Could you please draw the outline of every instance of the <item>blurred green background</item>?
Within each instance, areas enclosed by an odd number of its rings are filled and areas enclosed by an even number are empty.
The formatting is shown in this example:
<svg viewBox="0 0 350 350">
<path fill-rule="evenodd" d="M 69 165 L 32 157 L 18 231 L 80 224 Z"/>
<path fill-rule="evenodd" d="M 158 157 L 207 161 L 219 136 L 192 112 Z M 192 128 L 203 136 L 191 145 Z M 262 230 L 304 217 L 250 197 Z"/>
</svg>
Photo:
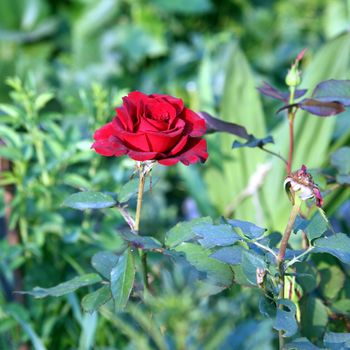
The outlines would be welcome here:
<svg viewBox="0 0 350 350">
<path fill-rule="evenodd" d="M 3 161 L 0 193 L 2 224 L 0 255 L 1 282 L 0 307 L 0 349 L 17 349 L 20 345 L 37 350 L 54 349 L 274 349 L 275 339 L 270 322 L 258 314 L 258 293 L 236 287 L 213 297 L 207 286 L 197 284 L 198 273 L 183 262 L 175 265 L 171 259 L 152 256 L 152 274 L 158 278 L 155 286 L 159 299 L 151 300 L 145 305 L 132 304 L 125 313 L 114 315 L 105 310 L 99 314 L 82 313 L 79 303 L 80 292 L 61 299 L 36 300 L 15 295 L 12 290 L 29 289 L 37 285 L 51 286 L 90 269 L 89 259 L 98 249 L 118 249 L 122 243 L 116 232 L 125 227 L 120 214 L 112 210 L 78 213 L 60 206 L 64 198 L 79 189 L 115 192 L 131 177 L 134 163 L 127 159 L 105 159 L 90 151 L 93 131 L 110 119 L 122 96 L 135 89 L 148 93 L 168 93 L 184 99 L 187 105 L 195 110 L 205 110 L 226 120 L 241 124 L 259 138 L 271 133 L 276 141 L 269 149 L 285 155 L 288 149 L 287 127 L 283 115 L 274 115 L 278 105 L 273 101 L 260 98 L 256 89 L 264 80 L 282 89 L 288 67 L 302 48 L 309 48 L 303 63 L 303 86 L 312 89 L 321 79 L 350 79 L 350 0 L 255 0 L 98 0 L 0 0 L 0 137 L 7 145 L 0 150 L 0 156 L 12 162 L 11 169 Z M 178 221 L 204 215 L 216 217 L 229 214 L 239 219 L 250 220 L 271 230 L 282 230 L 288 217 L 289 203 L 283 192 L 284 166 L 281 162 L 256 149 L 230 150 L 234 137 L 226 135 L 209 135 L 208 140 L 210 158 L 204 166 L 157 168 L 154 176 L 159 178 L 151 193 L 146 196 L 143 214 L 143 232 L 163 240 L 165 231 Z M 320 119 L 300 113 L 296 127 L 295 169 L 304 163 L 310 166 L 323 191 L 324 179 L 319 175 L 321 167 L 329 167 L 330 155 L 338 147 L 350 144 L 349 112 L 336 118 Z M 347 227 L 349 188 L 331 192 L 326 203 L 326 212 L 334 215 L 334 224 Z M 258 176 L 262 184 L 245 196 L 246 190 L 254 174 L 264 174 L 265 168 L 268 174 Z M 315 329 L 309 329 L 307 336 L 317 340 L 328 322 Z M 333 330 L 347 331 L 340 320 Z M 350 288 L 344 277 L 339 279 L 338 285 Z M 340 299 L 341 287 L 331 298 Z"/>
</svg>

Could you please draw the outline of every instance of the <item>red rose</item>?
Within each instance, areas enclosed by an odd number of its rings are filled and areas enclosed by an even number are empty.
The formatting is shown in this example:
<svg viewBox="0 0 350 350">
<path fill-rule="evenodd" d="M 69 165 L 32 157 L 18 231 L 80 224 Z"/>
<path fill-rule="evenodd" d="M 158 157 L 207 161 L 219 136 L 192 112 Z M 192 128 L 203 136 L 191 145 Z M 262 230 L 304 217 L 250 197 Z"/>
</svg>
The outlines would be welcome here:
<svg viewBox="0 0 350 350">
<path fill-rule="evenodd" d="M 106 156 L 117 156 L 126 155 L 135 160 L 140 161 L 153 160 L 168 166 L 180 162 L 186 165 L 199 161 L 204 162 L 208 156 L 205 140 L 201 138 L 206 130 L 205 121 L 192 111 L 184 106 L 182 100 L 171 96 L 157 94 L 147 95 L 136 91 L 123 98 L 123 106 L 116 108 L 117 115 L 112 121 L 95 132 L 94 137 L 95 141 L 92 146 L 97 153 Z"/>
</svg>

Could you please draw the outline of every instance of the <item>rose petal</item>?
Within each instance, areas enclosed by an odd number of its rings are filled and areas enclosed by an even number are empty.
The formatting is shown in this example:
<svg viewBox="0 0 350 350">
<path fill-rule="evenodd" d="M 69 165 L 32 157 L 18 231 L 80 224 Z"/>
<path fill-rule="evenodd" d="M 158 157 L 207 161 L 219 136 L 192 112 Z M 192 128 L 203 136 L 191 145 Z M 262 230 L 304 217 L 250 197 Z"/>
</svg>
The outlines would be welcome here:
<svg viewBox="0 0 350 350">
<path fill-rule="evenodd" d="M 146 135 L 147 134 L 141 133 L 142 134 L 136 133 L 122 132 L 118 135 L 122 141 L 127 147 L 137 151 L 151 152 L 152 151 L 151 146 Z"/>
<path fill-rule="evenodd" d="M 169 125 L 167 122 L 154 120 L 147 118 L 141 118 L 137 131 L 143 132 L 152 131 L 162 131 L 167 130 Z"/>
<path fill-rule="evenodd" d="M 153 100 L 149 100 L 145 106 L 145 117 L 149 118 L 154 120 L 167 121 L 176 117 L 176 108 L 174 107 L 169 103 L 164 100 L 160 99 L 155 99 Z"/>
<path fill-rule="evenodd" d="M 114 135 L 114 130 L 112 122 L 108 123 L 99 129 L 95 131 L 93 137 L 95 140 L 99 140 L 108 138 L 110 136 Z"/>
<path fill-rule="evenodd" d="M 133 131 L 134 129 L 134 121 L 132 115 L 133 114 L 129 114 L 127 109 L 123 106 L 116 108 L 116 110 L 117 116 L 114 118 L 118 120 L 122 126 L 122 129 L 129 131 Z"/>
<path fill-rule="evenodd" d="M 99 140 L 94 142 L 91 147 L 94 148 L 97 153 L 102 155 L 105 156 L 121 156 L 127 154 L 127 150 L 125 146 L 116 137 L 112 136 L 111 136 L 107 139 Z"/>
<path fill-rule="evenodd" d="M 160 153 L 164 153 L 170 150 L 174 147 L 176 143 L 180 140 L 181 136 L 181 129 L 180 131 L 171 135 L 169 135 L 161 133 L 148 133 L 146 134 L 152 151 Z"/>
<path fill-rule="evenodd" d="M 184 108 L 183 112 L 179 118 L 181 118 L 186 121 L 186 127 L 185 132 L 191 136 L 194 137 L 200 137 L 204 135 L 206 131 L 206 125 L 205 120 L 201 118 L 201 117 L 191 110 L 187 108 Z"/>
<path fill-rule="evenodd" d="M 190 139 L 187 144 L 185 149 L 187 149 L 185 152 L 171 158 L 162 159 L 158 161 L 160 164 L 168 166 L 173 165 L 180 161 L 185 165 L 189 165 L 198 161 L 204 163 L 208 157 L 206 141 L 205 139 Z"/>
<path fill-rule="evenodd" d="M 161 99 L 167 102 L 173 106 L 176 110 L 176 114 L 180 114 L 182 111 L 184 107 L 184 104 L 182 99 L 176 98 L 172 96 L 163 94 L 152 94 L 148 97 L 159 99 Z"/>
<path fill-rule="evenodd" d="M 131 151 L 132 150 L 128 151 L 128 156 L 133 159 L 138 161 L 155 160 L 163 156 L 163 155 L 160 154 L 156 152 L 147 152 Z"/>
</svg>

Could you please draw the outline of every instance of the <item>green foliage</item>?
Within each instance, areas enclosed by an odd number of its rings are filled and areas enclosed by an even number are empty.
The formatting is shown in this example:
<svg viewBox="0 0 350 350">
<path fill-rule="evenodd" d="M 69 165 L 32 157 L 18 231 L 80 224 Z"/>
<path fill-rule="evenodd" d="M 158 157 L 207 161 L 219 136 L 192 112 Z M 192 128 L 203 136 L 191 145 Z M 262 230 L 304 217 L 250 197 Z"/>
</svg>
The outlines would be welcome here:
<svg viewBox="0 0 350 350">
<path fill-rule="evenodd" d="M 111 207 L 115 205 L 116 203 L 111 196 L 98 192 L 82 192 L 78 193 L 70 195 L 72 196 L 67 197 L 63 203 L 63 205 L 76 209 L 82 210 L 91 209 L 99 209 Z"/>
<path fill-rule="evenodd" d="M 9 230 L 0 242 L 0 348 L 15 349 L 27 343 L 35 349 L 84 349 L 98 348 L 139 349 L 275 349 L 277 328 L 291 336 L 299 323 L 299 332 L 285 348 L 307 349 L 347 347 L 349 340 L 346 321 L 350 314 L 349 261 L 349 236 L 344 233 L 333 234 L 326 218 L 319 211 L 292 237 L 287 252 L 288 294 L 293 301 L 280 300 L 276 259 L 278 239 L 272 231 L 284 229 L 291 205 L 281 190 L 286 171 L 282 162 L 257 149 L 230 149 L 235 138 L 224 134 L 208 135 L 210 158 L 204 167 L 154 168 L 152 181 L 147 179 L 140 235 L 131 232 L 138 182 L 133 176 L 134 166 L 129 160 L 99 157 L 90 149 L 93 131 L 110 120 L 123 95 L 132 90 L 172 94 L 181 97 L 194 110 L 205 110 L 228 121 L 244 125 L 250 133 L 262 138 L 271 133 L 276 143 L 263 146 L 285 157 L 289 148 L 285 117 L 273 114 L 278 106 L 259 97 L 255 88 L 265 79 L 280 88 L 290 62 L 301 48 L 309 47 L 303 66 L 303 85 L 311 90 L 323 79 L 348 79 L 349 65 L 349 42 L 347 9 L 344 1 L 338 0 L 288 2 L 281 0 L 254 5 L 250 2 L 214 1 L 117 0 L 57 2 L 43 0 L 0 1 L 0 212 Z M 336 118 L 320 120 L 301 112 L 297 117 L 294 169 L 304 163 L 315 168 L 313 175 L 326 197 L 326 211 L 337 231 L 348 232 L 347 215 L 349 174 L 348 163 L 349 121 L 347 112 Z M 150 283 L 155 297 L 142 292 L 140 277 L 135 272 L 141 250 L 148 254 Z M 265 294 L 270 308 L 261 312 L 266 318 L 262 320 L 257 309 L 258 297 Z M 12 294 L 14 290 L 30 291 L 35 285 L 56 286 L 49 288 L 38 287 L 24 295 Z M 267 36 L 273 19 L 274 36 Z M 304 15 L 321 20 L 307 22 Z M 92 267 L 98 274 L 85 275 Z M 211 216 L 183 222 L 201 215 Z M 218 221 L 220 214 L 229 218 Z M 111 208 L 103 211 L 90 209 Z"/>
<path fill-rule="evenodd" d="M 37 298 L 43 298 L 48 296 L 52 296 L 56 297 L 71 293 L 78 289 L 82 287 L 91 285 L 102 281 L 101 277 L 96 274 L 92 273 L 73 278 L 72 280 L 62 283 L 54 287 L 48 288 L 34 287 L 33 291 L 25 292 L 20 292 L 22 293 L 31 295 Z"/>
</svg>

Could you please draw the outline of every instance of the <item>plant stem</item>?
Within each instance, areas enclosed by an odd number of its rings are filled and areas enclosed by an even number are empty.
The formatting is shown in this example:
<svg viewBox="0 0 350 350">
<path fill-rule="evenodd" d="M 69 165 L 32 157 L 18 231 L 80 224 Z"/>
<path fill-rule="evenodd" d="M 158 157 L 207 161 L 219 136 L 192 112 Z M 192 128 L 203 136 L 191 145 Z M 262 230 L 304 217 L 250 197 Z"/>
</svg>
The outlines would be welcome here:
<svg viewBox="0 0 350 350">
<path fill-rule="evenodd" d="M 288 111 L 289 132 L 289 149 L 287 165 L 287 175 L 291 174 L 293 157 L 294 145 L 294 122 L 296 110 L 293 107 Z M 295 87 L 290 87 L 290 93 L 289 104 L 293 104 L 294 103 L 295 93 Z"/>
<path fill-rule="evenodd" d="M 142 169 L 140 169 L 139 174 L 139 183 L 138 190 L 137 203 L 135 221 L 135 231 L 138 235 L 139 231 L 140 222 L 142 203 L 143 196 L 145 181 L 145 176 L 142 171 Z"/>
<path fill-rule="evenodd" d="M 288 176 L 291 172 L 292 168 L 292 164 L 294 147 L 294 115 L 290 115 L 288 118 L 289 124 L 289 149 L 287 165 L 287 174 Z"/>
<path fill-rule="evenodd" d="M 286 251 L 296 218 L 299 212 L 300 206 L 302 201 L 296 196 L 285 231 L 283 235 L 278 256 L 277 257 L 279 273 L 280 273 L 280 284 L 279 299 L 284 299 L 285 297 L 284 288 L 285 290 L 285 272 L 284 263 Z M 279 333 L 279 350 L 283 350 L 284 346 L 284 342 L 283 331 L 281 330 L 277 333 Z"/>
<path fill-rule="evenodd" d="M 140 219 L 141 215 L 142 202 L 146 177 L 143 167 L 142 162 L 139 167 L 139 183 L 138 190 L 137 203 L 134 229 L 136 234 L 139 234 Z M 146 252 L 140 249 L 139 250 L 140 256 L 141 258 L 142 272 L 144 287 L 147 290 L 149 290 L 148 275 L 147 256 Z"/>
</svg>

